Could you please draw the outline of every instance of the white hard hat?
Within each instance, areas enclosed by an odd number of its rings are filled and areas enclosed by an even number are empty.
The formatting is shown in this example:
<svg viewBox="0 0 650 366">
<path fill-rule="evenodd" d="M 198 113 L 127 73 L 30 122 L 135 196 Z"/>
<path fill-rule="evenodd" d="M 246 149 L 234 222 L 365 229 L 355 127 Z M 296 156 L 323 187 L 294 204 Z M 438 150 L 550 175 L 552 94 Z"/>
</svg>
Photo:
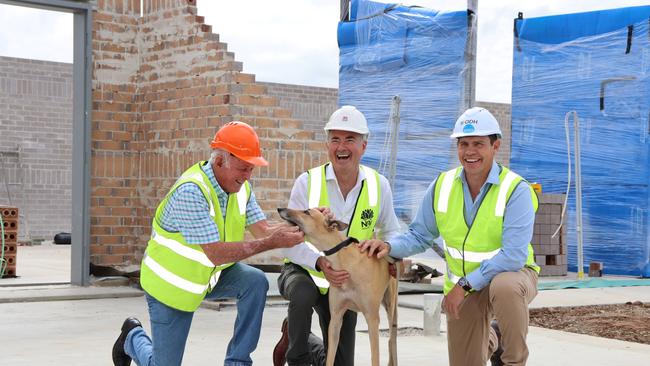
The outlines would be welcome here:
<svg viewBox="0 0 650 366">
<path fill-rule="evenodd" d="M 501 139 L 502 133 L 499 124 L 495 118 L 487 109 L 479 107 L 474 107 L 465 111 L 457 120 L 450 138 L 458 138 L 468 136 L 487 136 L 497 134 Z"/>
<path fill-rule="evenodd" d="M 349 131 L 364 135 L 370 134 L 367 125 L 367 121 L 364 115 L 353 106 L 346 105 L 333 112 L 324 128 L 325 131 L 336 130 Z"/>
</svg>

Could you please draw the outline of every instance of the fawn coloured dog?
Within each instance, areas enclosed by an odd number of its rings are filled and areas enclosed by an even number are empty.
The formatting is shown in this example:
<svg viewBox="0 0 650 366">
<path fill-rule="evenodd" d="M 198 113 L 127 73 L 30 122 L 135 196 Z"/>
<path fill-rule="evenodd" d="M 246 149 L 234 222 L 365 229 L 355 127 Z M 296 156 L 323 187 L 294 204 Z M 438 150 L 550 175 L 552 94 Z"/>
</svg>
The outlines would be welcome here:
<svg viewBox="0 0 650 366">
<path fill-rule="evenodd" d="M 334 268 L 346 270 L 350 274 L 350 278 L 340 287 L 329 287 L 329 303 L 331 318 L 329 325 L 328 334 L 327 366 L 333 366 L 339 339 L 340 330 L 344 313 L 347 309 L 363 313 L 368 325 L 371 350 L 371 360 L 372 366 L 379 366 L 379 308 L 382 303 L 387 311 L 390 332 L 389 345 L 389 366 L 397 366 L 396 342 L 397 332 L 397 280 L 390 276 L 388 268 L 389 264 L 386 260 L 368 256 L 360 251 L 356 245 L 349 245 L 326 257 Z M 330 220 L 317 209 L 303 210 L 293 210 L 279 207 L 278 212 L 283 219 L 299 227 L 305 234 L 306 240 L 313 244 L 319 251 L 326 251 L 336 246 L 346 240 L 345 235 L 339 230 L 344 230 L 349 225 L 337 220 Z"/>
</svg>

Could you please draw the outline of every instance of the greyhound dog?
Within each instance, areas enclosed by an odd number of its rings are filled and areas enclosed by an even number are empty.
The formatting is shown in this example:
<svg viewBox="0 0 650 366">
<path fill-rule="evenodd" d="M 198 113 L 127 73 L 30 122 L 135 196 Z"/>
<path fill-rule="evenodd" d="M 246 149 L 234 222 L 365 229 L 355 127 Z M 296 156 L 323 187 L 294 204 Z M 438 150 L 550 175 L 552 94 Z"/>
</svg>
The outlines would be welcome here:
<svg viewBox="0 0 650 366">
<path fill-rule="evenodd" d="M 368 256 L 361 252 L 356 245 L 346 246 L 327 257 L 334 268 L 347 270 L 351 277 L 340 287 L 330 287 L 329 292 L 329 305 L 331 317 L 328 330 L 328 345 L 326 365 L 333 366 L 336 352 L 338 346 L 340 330 L 344 313 L 349 309 L 363 314 L 367 322 L 371 349 L 371 366 L 379 366 L 379 308 L 382 303 L 387 311 L 390 332 L 389 345 L 389 366 L 397 366 L 396 338 L 397 334 L 397 280 L 390 276 L 388 268 L 389 264 L 386 260 Z M 340 231 L 346 229 L 348 225 L 340 221 L 328 219 L 319 209 L 299 210 L 279 208 L 278 212 L 283 219 L 299 227 L 304 233 L 307 240 L 326 255 L 334 251 L 327 252 L 342 243 L 346 242 L 346 236 Z"/>
</svg>

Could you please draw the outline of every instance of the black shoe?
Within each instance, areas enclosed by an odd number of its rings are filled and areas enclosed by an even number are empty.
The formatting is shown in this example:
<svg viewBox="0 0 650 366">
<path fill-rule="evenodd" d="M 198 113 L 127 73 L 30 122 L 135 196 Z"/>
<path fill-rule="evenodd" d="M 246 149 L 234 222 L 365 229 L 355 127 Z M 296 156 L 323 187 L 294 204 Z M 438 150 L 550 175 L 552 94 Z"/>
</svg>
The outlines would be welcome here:
<svg viewBox="0 0 650 366">
<path fill-rule="evenodd" d="M 289 342 L 288 337 L 288 321 L 286 317 L 283 321 L 281 329 L 281 337 L 280 339 L 274 348 L 273 353 L 273 366 L 281 366 L 285 365 L 286 361 L 286 354 L 288 347 Z"/>
<path fill-rule="evenodd" d="M 491 366 L 503 366 L 504 364 L 501 359 L 501 355 L 503 354 L 503 349 L 501 345 L 501 333 L 499 329 L 498 325 L 496 321 L 492 321 L 491 326 L 492 328 L 495 332 L 497 336 L 498 343 L 498 347 L 491 356 L 490 358 Z"/>
<path fill-rule="evenodd" d="M 112 356 L 113 362 L 115 366 L 129 366 L 131 363 L 131 358 L 126 354 L 124 350 L 124 346 L 125 340 L 129 332 L 134 328 L 142 326 L 139 320 L 132 317 L 128 317 L 124 322 L 121 329 L 121 332 L 114 345 L 112 351 Z"/>
</svg>

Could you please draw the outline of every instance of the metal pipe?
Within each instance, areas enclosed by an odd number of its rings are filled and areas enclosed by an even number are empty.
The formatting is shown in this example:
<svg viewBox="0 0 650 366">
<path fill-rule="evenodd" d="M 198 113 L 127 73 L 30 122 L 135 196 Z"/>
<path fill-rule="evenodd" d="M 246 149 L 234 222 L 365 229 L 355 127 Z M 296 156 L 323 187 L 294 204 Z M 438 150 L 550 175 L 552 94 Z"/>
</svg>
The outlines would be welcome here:
<svg viewBox="0 0 650 366">
<path fill-rule="evenodd" d="M 580 137 L 580 125 L 577 113 L 574 111 L 574 153 L 576 184 L 576 222 L 578 269 L 577 275 L 579 280 L 584 277 L 583 240 L 582 204 L 581 156 Z"/>
<path fill-rule="evenodd" d="M 396 173 L 398 141 L 399 141 L 400 110 L 401 100 L 400 95 L 395 95 L 392 100 L 391 115 L 391 132 L 390 130 L 391 138 L 391 146 L 390 155 L 388 163 L 389 164 L 388 175 L 388 179 L 390 183 L 391 189 L 394 193 L 394 185 Z"/>
<path fill-rule="evenodd" d="M 465 63 L 464 92 L 463 99 L 465 109 L 469 109 L 475 105 L 476 73 L 477 38 L 478 4 L 478 0 L 467 0 L 467 7 L 468 18 L 467 31 L 467 37 L 465 53 Z"/>
<path fill-rule="evenodd" d="M 350 0 L 340 0 L 340 21 L 343 22 L 349 21 L 350 17 Z"/>
</svg>

